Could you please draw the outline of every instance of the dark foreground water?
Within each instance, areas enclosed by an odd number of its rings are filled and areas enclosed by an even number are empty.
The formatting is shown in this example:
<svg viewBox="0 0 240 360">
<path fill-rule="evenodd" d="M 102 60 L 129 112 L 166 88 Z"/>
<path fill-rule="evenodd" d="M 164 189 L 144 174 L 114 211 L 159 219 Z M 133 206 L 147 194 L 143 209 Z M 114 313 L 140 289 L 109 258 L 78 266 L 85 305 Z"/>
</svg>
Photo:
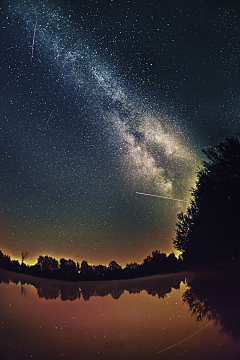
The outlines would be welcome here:
<svg viewBox="0 0 240 360">
<path fill-rule="evenodd" d="M 41 279 L 0 270 L 0 359 L 8 360 L 35 359 L 41 360 L 114 359 L 153 359 L 176 360 L 181 359 L 192 360 L 209 359 L 240 360 L 240 320 L 238 291 L 233 301 L 229 300 L 229 288 L 225 291 L 215 279 L 197 278 L 190 273 L 182 273 L 150 277 L 141 279 L 116 281 L 73 283 Z"/>
</svg>

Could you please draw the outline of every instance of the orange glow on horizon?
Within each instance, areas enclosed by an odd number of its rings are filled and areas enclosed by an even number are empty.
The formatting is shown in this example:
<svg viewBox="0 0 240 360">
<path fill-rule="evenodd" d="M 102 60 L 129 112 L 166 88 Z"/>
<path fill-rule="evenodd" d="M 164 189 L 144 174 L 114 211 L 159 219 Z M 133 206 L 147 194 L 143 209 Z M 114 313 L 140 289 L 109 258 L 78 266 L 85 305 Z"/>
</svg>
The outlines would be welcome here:
<svg viewBox="0 0 240 360">
<path fill-rule="evenodd" d="M 31 253 L 29 256 L 24 262 L 26 265 L 31 266 L 35 265 L 39 256 L 49 256 L 56 259 L 56 260 L 60 261 L 61 258 L 70 259 L 72 259 L 77 265 L 77 261 L 80 265 L 83 260 L 88 262 L 88 264 L 92 266 L 95 265 L 95 266 L 100 264 L 104 266 L 108 266 L 110 262 L 110 261 L 115 260 L 123 269 L 128 263 L 132 263 L 136 262 L 137 264 L 141 264 L 146 257 L 150 255 L 151 257 L 152 252 L 146 254 L 142 256 L 143 257 L 139 256 L 138 257 L 129 261 L 120 260 L 119 262 L 116 258 L 118 257 L 112 258 L 109 257 L 111 260 L 105 262 L 97 261 L 90 261 L 87 257 L 80 259 L 82 260 L 77 259 L 73 256 L 74 257 L 68 255 L 68 256 L 62 254 L 61 256 L 56 256 L 53 252 L 47 253 L 42 252 L 42 253 L 37 256 L 31 256 Z M 22 260 L 21 256 L 14 256 L 10 250 L 8 252 L 6 251 L 0 250 L 2 251 L 4 255 L 6 255 L 10 256 L 11 260 L 14 260 L 19 261 L 20 265 L 22 261 Z M 173 252 L 177 258 L 181 255 L 181 252 L 177 250 L 173 250 L 175 251 L 171 251 L 167 252 L 161 251 L 161 253 L 166 253 L 167 257 L 168 256 Z"/>
</svg>

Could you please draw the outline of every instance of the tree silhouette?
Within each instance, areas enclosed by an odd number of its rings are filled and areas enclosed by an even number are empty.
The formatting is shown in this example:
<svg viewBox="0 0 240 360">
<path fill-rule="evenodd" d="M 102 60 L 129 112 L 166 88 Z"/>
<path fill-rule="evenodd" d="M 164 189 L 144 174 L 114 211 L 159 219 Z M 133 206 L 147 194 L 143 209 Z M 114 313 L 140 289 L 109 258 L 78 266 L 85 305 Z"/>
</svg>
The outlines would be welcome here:
<svg viewBox="0 0 240 360">
<path fill-rule="evenodd" d="M 240 218 L 239 214 L 240 192 L 240 149 L 239 134 L 234 137 L 226 138 L 217 147 L 203 150 L 209 161 L 204 161 L 202 168 L 198 170 L 196 186 L 192 191 L 193 199 L 185 214 L 179 213 L 176 232 L 176 237 L 173 241 L 176 249 L 180 250 L 185 261 L 189 261 L 200 262 L 205 261 L 209 262 L 222 260 L 223 262 L 232 259 L 238 259 L 240 255 L 239 242 L 239 232 L 238 225 Z"/>
<path fill-rule="evenodd" d="M 81 274 L 85 274 L 90 271 L 89 270 L 90 267 L 87 262 L 88 261 L 83 260 L 81 264 L 80 270 L 81 268 Z"/>
<path fill-rule="evenodd" d="M 100 278 L 104 276 L 106 274 L 107 268 L 106 266 L 102 265 L 98 265 L 93 267 L 95 275 L 96 275 L 96 277 Z"/>
<path fill-rule="evenodd" d="M 73 279 L 77 274 L 77 268 L 76 263 L 72 260 L 71 259 L 67 260 L 63 258 L 61 258 L 60 261 L 60 271 L 61 277 L 66 278 L 66 279 L 69 278 Z"/>
<path fill-rule="evenodd" d="M 108 269 L 111 271 L 117 271 L 122 269 L 122 268 L 119 264 L 118 265 L 116 261 L 111 261 L 108 266 Z"/>
<path fill-rule="evenodd" d="M 40 255 L 37 260 L 37 266 L 38 264 L 40 268 L 43 272 L 48 273 L 50 273 L 55 271 L 59 269 L 58 262 L 56 259 L 46 255 L 47 256 L 42 256 Z"/>
<path fill-rule="evenodd" d="M 22 251 L 21 257 L 22 255 L 22 264 L 23 264 L 25 260 L 29 257 L 29 252 L 27 251 L 23 252 Z"/>
</svg>

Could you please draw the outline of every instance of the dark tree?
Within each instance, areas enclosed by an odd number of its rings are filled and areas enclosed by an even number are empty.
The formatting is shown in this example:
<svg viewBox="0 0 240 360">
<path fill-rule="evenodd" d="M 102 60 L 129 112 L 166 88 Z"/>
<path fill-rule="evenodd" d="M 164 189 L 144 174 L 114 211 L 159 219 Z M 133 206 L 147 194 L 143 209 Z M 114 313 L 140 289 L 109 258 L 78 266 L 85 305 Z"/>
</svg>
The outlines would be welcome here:
<svg viewBox="0 0 240 360">
<path fill-rule="evenodd" d="M 177 215 L 178 219 L 178 221 L 176 224 L 177 227 L 176 232 L 176 237 L 173 241 L 175 248 L 180 251 L 184 253 L 188 246 L 189 235 L 192 231 L 194 226 L 198 209 L 195 202 L 191 199 L 191 206 L 187 208 L 186 215 L 182 212 Z"/>
<path fill-rule="evenodd" d="M 126 264 L 126 269 L 129 270 L 137 270 L 139 266 L 135 261 L 134 263 Z"/>
<path fill-rule="evenodd" d="M 81 271 L 81 274 L 85 274 L 89 272 L 89 270 L 90 266 L 88 265 L 87 261 L 83 260 L 80 267 Z"/>
<path fill-rule="evenodd" d="M 240 203 L 240 148 L 239 135 L 234 136 L 236 137 L 226 138 L 217 147 L 202 151 L 207 155 L 208 161 L 204 161 L 202 167 L 198 172 L 196 186 L 192 191 L 193 199 L 185 214 L 179 213 L 176 232 L 176 237 L 173 241 L 176 249 L 181 250 L 184 261 L 201 262 L 226 261 L 239 258 L 240 254 L 239 229 L 238 229 L 240 217 L 239 205 Z"/>
<path fill-rule="evenodd" d="M 29 252 L 27 251 L 23 252 L 22 251 L 21 257 L 22 255 L 22 264 L 23 264 L 25 260 L 29 257 Z"/>
<path fill-rule="evenodd" d="M 56 259 L 49 256 L 42 256 L 40 255 L 37 260 L 37 265 L 39 265 L 41 271 L 42 270 L 44 272 L 53 272 L 59 269 L 58 265 L 58 261 Z"/>
<path fill-rule="evenodd" d="M 121 278 L 123 273 L 122 271 L 122 267 L 115 261 L 111 261 L 108 266 L 107 269 L 106 273 L 107 279 L 119 279 Z"/>
<path fill-rule="evenodd" d="M 77 272 L 77 268 L 76 263 L 72 260 L 71 259 L 67 260 L 63 258 L 61 258 L 60 261 L 60 271 L 61 277 L 66 278 L 72 279 L 76 278 Z"/>
<path fill-rule="evenodd" d="M 88 261 L 83 260 L 80 267 L 80 279 L 87 280 L 93 280 L 93 267 L 86 262 Z"/>
<path fill-rule="evenodd" d="M 118 265 L 116 261 L 111 261 L 109 264 L 108 269 L 111 271 L 118 271 L 122 269 L 122 268 L 119 264 Z"/>
<path fill-rule="evenodd" d="M 11 261 L 10 256 L 6 255 L 3 254 L 1 250 L 0 251 L 0 268 L 9 269 L 11 269 Z"/>
<path fill-rule="evenodd" d="M 93 267 L 94 271 L 95 274 L 97 278 L 102 278 L 106 273 L 107 267 L 102 265 L 98 265 Z"/>
</svg>

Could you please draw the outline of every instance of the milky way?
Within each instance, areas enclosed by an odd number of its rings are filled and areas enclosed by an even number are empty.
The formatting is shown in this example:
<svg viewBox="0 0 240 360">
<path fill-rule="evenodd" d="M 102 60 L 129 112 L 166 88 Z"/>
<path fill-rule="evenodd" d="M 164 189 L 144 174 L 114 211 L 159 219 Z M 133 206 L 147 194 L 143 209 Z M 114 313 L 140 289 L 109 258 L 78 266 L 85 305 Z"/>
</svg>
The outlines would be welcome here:
<svg viewBox="0 0 240 360">
<path fill-rule="evenodd" d="M 196 119 L 206 103 L 204 94 L 197 103 L 194 92 L 199 78 L 181 94 L 183 100 L 179 103 L 177 88 L 183 85 L 190 72 L 194 74 L 195 65 L 189 70 L 191 62 L 185 55 L 191 52 L 194 60 L 197 52 L 193 48 L 185 49 L 182 41 L 176 44 L 177 28 L 171 25 L 175 18 L 193 10 L 176 8 L 174 14 L 154 3 L 148 6 L 144 3 L 139 11 L 135 3 L 106 1 L 84 2 L 78 7 L 70 2 L 38 1 L 4 1 L 1 10 L 2 37 L 1 48 L 1 169 L 1 248 L 15 258 L 19 257 L 22 251 L 28 250 L 33 262 L 39 254 L 48 254 L 58 258 L 62 256 L 80 261 L 84 259 L 92 263 L 106 263 L 114 259 L 123 264 L 129 261 L 139 261 L 156 248 L 169 253 L 172 249 L 172 240 L 177 213 L 186 208 L 195 179 L 195 173 L 202 159 L 201 146 L 213 145 L 206 140 L 216 138 L 227 123 L 220 119 L 216 130 L 211 119 L 208 134 L 204 124 L 205 118 Z M 225 14 L 225 19 L 220 19 L 223 9 L 219 8 L 213 19 L 219 19 L 222 27 L 236 11 L 232 7 Z M 177 71 L 173 77 L 175 63 L 182 63 L 185 58 L 181 78 Z M 144 40 L 147 32 L 148 17 L 155 21 L 149 31 L 149 41 Z M 164 62 L 171 54 L 171 62 L 167 80 Z M 158 195 L 161 199 L 142 197 L 135 193 L 146 193 Z M 158 69 L 155 54 L 157 46 L 160 50 Z M 184 200 L 170 203 L 167 198 Z M 237 122 L 232 122 L 232 129 L 237 130 Z M 171 89 L 177 81 L 176 89 L 171 94 Z M 214 117 L 209 105 L 206 110 Z M 184 31 L 181 27 L 177 30 L 183 35 Z M 167 45 L 171 36 L 174 41 Z M 177 62 L 175 52 L 180 56 Z M 213 137 L 213 129 L 218 133 Z M 142 25 L 138 20 L 142 16 Z M 189 100 L 184 102 L 185 95 Z"/>
</svg>

